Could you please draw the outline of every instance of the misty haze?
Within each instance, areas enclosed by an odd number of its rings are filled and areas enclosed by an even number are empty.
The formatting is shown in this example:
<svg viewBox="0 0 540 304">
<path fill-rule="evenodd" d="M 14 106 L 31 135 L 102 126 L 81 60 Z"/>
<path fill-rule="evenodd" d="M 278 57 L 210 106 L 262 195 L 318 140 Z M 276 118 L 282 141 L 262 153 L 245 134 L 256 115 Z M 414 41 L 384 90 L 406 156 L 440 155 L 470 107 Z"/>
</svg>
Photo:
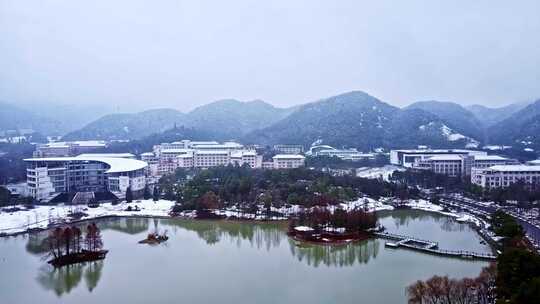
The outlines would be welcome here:
<svg viewBox="0 0 540 304">
<path fill-rule="evenodd" d="M 304 1 L 248 1 L 120 0 L 114 1 L 0 0 L 0 303 L 154 303 L 482 303 L 540 303 L 540 1 Z"/>
</svg>

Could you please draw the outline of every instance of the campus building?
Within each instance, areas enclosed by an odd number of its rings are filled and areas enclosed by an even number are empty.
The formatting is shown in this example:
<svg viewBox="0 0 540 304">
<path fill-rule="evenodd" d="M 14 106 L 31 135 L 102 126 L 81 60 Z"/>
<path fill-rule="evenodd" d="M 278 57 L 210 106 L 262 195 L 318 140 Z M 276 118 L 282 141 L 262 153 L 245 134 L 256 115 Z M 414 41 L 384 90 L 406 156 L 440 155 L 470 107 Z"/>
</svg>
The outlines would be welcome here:
<svg viewBox="0 0 540 304">
<path fill-rule="evenodd" d="M 27 163 L 27 182 L 29 195 L 38 200 L 48 201 L 60 194 L 65 193 L 88 192 L 111 192 L 120 198 L 124 196 L 128 187 L 131 187 L 131 191 L 135 196 L 142 195 L 146 184 L 145 171 L 147 163 L 136 159 L 120 157 L 114 154 L 102 154 L 96 155 L 86 154 L 73 157 L 58 157 L 32 158 L 23 160 Z"/>
<path fill-rule="evenodd" d="M 431 157 L 439 155 L 449 155 L 472 156 L 477 156 L 486 155 L 487 157 L 487 152 L 481 151 L 470 150 L 460 149 L 401 149 L 397 150 L 390 150 L 390 163 L 394 165 L 402 166 L 407 167 L 413 167 L 414 165 Z"/>
<path fill-rule="evenodd" d="M 305 165 L 305 157 L 301 155 L 283 154 L 280 154 L 273 156 L 273 169 L 284 169 L 297 168 L 301 167 Z"/>
<path fill-rule="evenodd" d="M 49 157 L 53 157 L 74 156 L 85 153 L 90 153 L 97 150 L 102 149 L 107 147 L 107 143 L 104 141 L 100 141 L 92 140 L 90 141 L 82 141 L 60 142 L 53 142 L 45 144 L 41 144 L 37 146 L 33 154 L 33 157 L 38 158 Z"/>
<path fill-rule="evenodd" d="M 147 171 L 149 176 L 161 176 L 173 172 L 178 168 L 208 168 L 218 166 L 225 166 L 231 164 L 235 164 L 242 166 L 246 164 L 253 168 L 262 168 L 262 156 L 257 154 L 255 150 L 248 149 L 239 143 L 231 142 L 220 143 L 213 141 L 197 141 L 183 140 L 178 142 L 168 143 L 164 143 L 153 147 L 153 152 L 148 152 L 141 154 L 141 159 L 149 163 L 149 168 Z"/>
<path fill-rule="evenodd" d="M 339 158 L 343 160 L 352 161 L 357 161 L 369 159 L 374 159 L 376 154 L 368 153 L 363 153 L 354 148 L 348 149 L 337 149 L 333 147 L 326 145 L 318 145 L 316 146 L 312 146 L 308 152 L 306 152 L 307 155 L 316 156 L 331 157 L 335 157 Z"/>
<path fill-rule="evenodd" d="M 278 145 L 274 145 L 273 148 L 275 151 L 281 154 L 302 154 L 304 151 L 304 147 L 301 145 L 284 144 L 280 144 Z"/>
<path fill-rule="evenodd" d="M 540 182 L 540 165 L 527 165 L 520 164 L 516 165 L 499 165 L 486 168 L 472 168 L 471 182 L 484 188 L 504 188 L 509 186 L 512 184 L 520 181 L 528 185 L 532 188 L 536 188 Z"/>
</svg>

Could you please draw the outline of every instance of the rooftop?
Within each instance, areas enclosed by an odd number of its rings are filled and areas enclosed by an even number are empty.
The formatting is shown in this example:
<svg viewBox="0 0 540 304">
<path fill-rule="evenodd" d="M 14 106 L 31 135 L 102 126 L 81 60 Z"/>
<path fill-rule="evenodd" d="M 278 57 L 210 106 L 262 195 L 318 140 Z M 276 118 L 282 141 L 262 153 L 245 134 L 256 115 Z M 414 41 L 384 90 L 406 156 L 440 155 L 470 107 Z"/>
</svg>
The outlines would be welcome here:
<svg viewBox="0 0 540 304">
<path fill-rule="evenodd" d="M 78 157 L 102 157 L 121 158 L 135 158 L 135 155 L 130 153 L 87 153 L 83 154 L 79 154 Z"/>
<path fill-rule="evenodd" d="M 497 155 L 475 155 L 474 158 L 476 160 L 501 160 L 501 161 L 505 160 L 509 160 L 510 159 Z"/>
<path fill-rule="evenodd" d="M 106 164 L 110 167 L 105 173 L 113 173 L 128 172 L 138 170 L 147 167 L 147 163 L 139 160 L 126 158 L 103 157 L 97 156 L 89 156 L 90 154 L 86 155 L 81 155 L 74 157 L 57 157 L 35 158 L 24 159 L 24 161 L 31 162 L 45 162 L 49 161 L 58 162 L 83 161 L 94 161 L 101 162 Z"/>
<path fill-rule="evenodd" d="M 497 165 L 489 168 L 490 170 L 502 172 L 540 172 L 540 166 L 538 165 L 509 165 Z"/>
<path fill-rule="evenodd" d="M 285 154 L 279 154 L 272 157 L 274 159 L 305 159 L 305 157 L 301 155 Z"/>
<path fill-rule="evenodd" d="M 426 160 L 435 161 L 459 161 L 463 160 L 463 159 L 461 155 L 453 154 L 445 154 L 441 155 L 438 155 L 430 157 Z"/>
</svg>

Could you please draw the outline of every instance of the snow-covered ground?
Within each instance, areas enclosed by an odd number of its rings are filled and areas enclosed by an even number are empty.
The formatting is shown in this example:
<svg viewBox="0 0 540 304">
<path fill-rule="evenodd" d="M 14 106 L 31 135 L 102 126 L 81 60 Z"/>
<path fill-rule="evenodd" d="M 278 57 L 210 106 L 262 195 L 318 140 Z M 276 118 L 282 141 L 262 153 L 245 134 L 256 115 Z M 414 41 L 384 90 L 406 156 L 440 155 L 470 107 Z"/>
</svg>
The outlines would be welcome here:
<svg viewBox="0 0 540 304">
<path fill-rule="evenodd" d="M 0 233 L 11 234 L 22 232 L 28 229 L 45 228 L 52 222 L 64 220 L 68 220 L 71 213 L 80 211 L 88 214 L 80 219 L 89 219 L 106 216 L 167 216 L 175 202 L 164 200 L 160 200 L 156 202 L 149 200 L 138 200 L 129 204 L 125 203 L 114 205 L 110 203 L 104 203 L 96 208 L 89 208 L 85 205 L 69 205 L 37 206 L 33 209 L 26 209 L 22 206 L 14 206 L 24 210 L 9 213 L 4 211 L 0 212 Z M 134 209 L 137 205 L 140 211 L 126 211 L 129 205 Z"/>
<path fill-rule="evenodd" d="M 373 179 L 381 178 L 381 177 L 386 181 L 388 181 L 393 172 L 398 171 L 403 171 L 406 169 L 404 168 L 392 165 L 386 165 L 382 167 L 369 168 L 371 167 L 358 168 L 356 171 L 356 175 L 359 177 Z"/>
<path fill-rule="evenodd" d="M 23 210 L 12 212 L 6 212 L 6 207 L 0 214 L 0 234 L 16 234 L 30 229 L 45 228 L 52 223 L 68 222 L 72 220 L 70 214 L 77 212 L 83 212 L 88 215 L 79 219 L 83 220 L 109 216 L 134 216 L 167 217 L 174 205 L 174 201 L 160 200 L 156 202 L 149 200 L 138 200 L 129 204 L 125 203 L 114 205 L 105 202 L 96 208 L 89 208 L 85 205 L 69 205 L 37 206 L 33 209 L 26 209 L 22 206 L 15 206 Z M 425 200 L 409 200 L 406 204 L 409 208 L 439 213 L 456 218 L 457 221 L 470 222 L 480 227 L 481 220 L 467 213 L 456 213 L 444 212 L 442 207 Z M 357 208 L 364 208 L 370 211 L 395 210 L 389 203 L 393 200 L 389 198 L 374 199 L 365 197 L 357 200 L 329 207 L 331 209 L 342 208 L 346 210 L 351 210 Z M 246 219 L 259 220 L 267 219 L 264 211 L 260 211 L 256 214 L 242 214 L 233 206 L 225 210 L 220 210 L 215 213 L 231 217 L 242 217 Z M 289 215 L 297 213 L 302 207 L 296 205 L 277 208 L 272 207 L 272 211 L 282 213 L 285 217 L 273 217 L 272 220 L 285 220 Z M 179 214 L 185 217 L 194 217 L 194 212 Z M 140 211 L 126 211 L 129 206 L 133 208 L 138 207 Z"/>
</svg>

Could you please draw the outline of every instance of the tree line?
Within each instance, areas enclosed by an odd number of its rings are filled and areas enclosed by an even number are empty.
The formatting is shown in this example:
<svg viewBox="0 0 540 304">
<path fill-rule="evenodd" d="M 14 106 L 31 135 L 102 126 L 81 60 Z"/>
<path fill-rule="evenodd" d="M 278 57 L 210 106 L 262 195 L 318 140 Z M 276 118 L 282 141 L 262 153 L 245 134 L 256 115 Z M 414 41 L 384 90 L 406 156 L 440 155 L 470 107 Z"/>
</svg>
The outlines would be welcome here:
<svg viewBox="0 0 540 304">
<path fill-rule="evenodd" d="M 161 178 L 159 182 L 160 193 L 163 198 L 177 201 L 177 210 L 195 210 L 207 207 L 239 206 L 243 209 L 252 209 L 258 205 L 264 205 L 268 208 L 286 205 L 298 205 L 306 207 L 333 205 L 346 201 L 354 200 L 365 194 L 375 198 L 392 196 L 404 191 L 409 195 L 414 195 L 417 190 L 376 179 L 367 179 L 350 175 L 342 176 L 334 176 L 320 171 L 303 168 L 280 170 L 273 170 L 253 169 L 247 166 L 228 165 L 195 171 L 187 171 L 179 169 L 174 173 Z"/>
</svg>

